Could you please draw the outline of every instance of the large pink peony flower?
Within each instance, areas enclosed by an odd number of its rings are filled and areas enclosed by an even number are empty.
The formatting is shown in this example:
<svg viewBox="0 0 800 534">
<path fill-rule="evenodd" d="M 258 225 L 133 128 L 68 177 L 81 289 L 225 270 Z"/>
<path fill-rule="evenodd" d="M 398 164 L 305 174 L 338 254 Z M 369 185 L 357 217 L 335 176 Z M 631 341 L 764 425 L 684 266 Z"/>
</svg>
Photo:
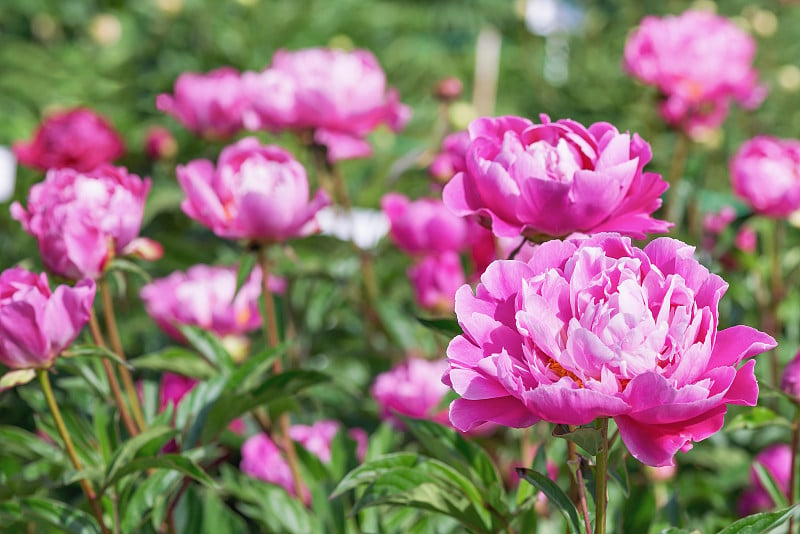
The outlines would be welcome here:
<svg viewBox="0 0 800 534">
<path fill-rule="evenodd" d="M 788 492 L 790 480 L 792 453 L 790 446 L 786 444 L 775 444 L 764 449 L 756 455 L 750 473 L 751 487 L 744 491 L 737 504 L 737 510 L 740 516 L 745 516 L 760 512 L 768 511 L 776 506 L 769 494 L 763 485 L 755 469 L 755 464 L 761 464 L 768 473 L 772 476 L 781 492 L 788 496 Z"/>
<path fill-rule="evenodd" d="M 44 181 L 33 186 L 29 191 L 27 211 L 18 201 L 11 206 L 12 217 L 21 222 L 25 231 L 37 239 L 44 264 L 53 273 L 71 279 L 98 277 L 115 256 L 133 253 L 139 249 L 137 238 L 142 222 L 145 202 L 151 183 L 149 179 L 144 180 L 133 174 L 129 174 L 125 168 L 104 165 L 84 174 L 72 169 L 50 170 Z"/>
<path fill-rule="evenodd" d="M 465 218 L 454 215 L 438 199 L 424 198 L 412 201 L 400 193 L 388 193 L 381 199 L 381 207 L 391 223 L 390 235 L 397 246 L 409 254 L 434 254 L 449 251 L 458 251 L 463 249 L 469 244 L 471 225 Z"/>
<path fill-rule="evenodd" d="M 485 272 L 475 294 L 466 285 L 456 294 L 456 312 L 464 334 L 455 338 L 448 347 L 449 369 L 442 379 L 462 396 L 451 404 L 450 417 L 454 427 L 465 431 L 486 420 L 513 427 L 526 427 L 539 420 L 581 426 L 601 417 L 613 418 L 631 455 L 650 466 L 672 465 L 674 454 L 720 430 L 728 404 L 755 405 L 758 393 L 753 360 L 741 361 L 776 346 L 773 338 L 745 325 L 718 331 L 718 302 L 728 285 L 692 258 L 693 248 L 677 240 L 660 237 L 642 250 L 632 246 L 629 238 L 614 234 L 602 234 L 589 238 L 548 242 L 536 248 L 529 262 L 495 261 Z"/>
<path fill-rule="evenodd" d="M 758 84 L 757 73 L 752 66 L 756 48 L 754 39 L 728 19 L 708 12 L 688 11 L 680 15 L 661 18 L 653 16 L 645 17 L 626 43 L 624 55 L 624 69 L 643 82 L 657 87 L 665 97 L 661 110 L 662 115 L 669 124 L 682 128 L 691 135 L 719 126 L 726 118 L 731 99 L 750 109 L 758 106 L 766 94 L 766 89 Z"/>
<path fill-rule="evenodd" d="M 779 139 L 767 136 L 758 136 L 744 143 L 731 161 L 730 169 L 732 186 L 735 193 L 749 204 L 757 213 L 778 218 L 785 217 L 800 208 L 800 140 L 792 139 Z"/>
<path fill-rule="evenodd" d="M 233 68 L 223 67 L 204 74 L 192 72 L 182 73 L 174 83 L 174 95 L 160 93 L 156 100 L 156 106 L 159 110 L 170 114 L 189 130 L 198 135 L 215 138 L 227 137 L 236 133 L 242 128 L 242 114 L 246 105 L 239 73 Z"/>
<path fill-rule="evenodd" d="M 0 274 L 0 362 L 11 369 L 41 369 L 50 367 L 58 355 L 70 345 L 88 321 L 95 294 L 95 283 L 90 279 L 81 281 L 74 287 L 60 285 L 52 293 L 45 273 L 38 275 L 17 267 L 6 270 Z"/>
<path fill-rule="evenodd" d="M 447 393 L 448 389 L 440 380 L 441 375 L 447 368 L 446 360 L 432 361 L 412 357 L 384 373 L 378 375 L 371 389 L 371 393 L 380 407 L 381 417 L 399 426 L 403 425 L 396 417 L 395 413 L 418 419 L 430 419 L 446 426 L 448 422 L 447 410 L 437 409 Z"/>
<path fill-rule="evenodd" d="M 227 147 L 221 151 L 216 168 L 209 160 L 195 160 L 184 166 L 177 166 L 177 178 L 186 195 L 181 205 L 187 215 L 208 227 L 221 238 L 248 239 L 264 242 L 274 242 L 307 235 L 318 229 L 315 219 L 316 212 L 330 201 L 322 189 L 309 202 L 309 182 L 304 168 L 289 152 L 275 145 L 262 145 L 255 137 L 247 137 Z"/>
<path fill-rule="evenodd" d="M 649 145 L 637 135 L 621 134 L 609 123 L 596 123 L 587 128 L 571 120 L 552 122 L 544 114 L 540 125 L 519 117 L 481 118 L 472 122 L 468 129 L 471 141 L 467 150 L 466 171 L 457 174 L 444 188 L 443 197 L 446 206 L 459 216 L 478 214 L 499 237 L 534 236 L 538 234 L 565 236 L 575 232 L 590 233 L 614 231 L 641 238 L 650 233 L 666 231 L 671 225 L 650 216 L 661 204 L 660 196 L 669 186 L 659 175 L 642 171 L 652 154 Z"/>
<path fill-rule="evenodd" d="M 258 303 L 261 290 L 262 277 L 260 268 L 256 267 L 237 294 L 237 270 L 233 267 L 216 267 L 204 265 L 194 265 L 185 272 L 177 271 L 164 278 L 154 280 L 141 289 L 140 294 L 147 312 L 166 333 L 179 340 L 183 339 L 173 324 L 198 326 L 221 337 L 244 334 L 262 326 Z M 271 276 L 269 283 L 271 290 L 280 293 L 286 288 L 283 280 Z"/>
<path fill-rule="evenodd" d="M 57 113 L 47 117 L 34 134 L 34 138 L 29 142 L 16 142 L 12 148 L 20 163 L 43 170 L 62 168 L 72 168 L 82 172 L 89 171 L 102 164 L 111 162 L 121 156 L 125 151 L 124 143 L 118 134 L 104 118 L 87 108 L 79 108 Z"/>
</svg>

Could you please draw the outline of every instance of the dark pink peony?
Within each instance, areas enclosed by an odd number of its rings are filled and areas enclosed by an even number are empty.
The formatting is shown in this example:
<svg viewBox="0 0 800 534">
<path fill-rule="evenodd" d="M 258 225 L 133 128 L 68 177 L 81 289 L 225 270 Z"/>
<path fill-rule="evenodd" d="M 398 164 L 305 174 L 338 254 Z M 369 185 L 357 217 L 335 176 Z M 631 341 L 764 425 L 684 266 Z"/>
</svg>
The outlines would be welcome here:
<svg viewBox="0 0 800 534">
<path fill-rule="evenodd" d="M 754 39 L 728 19 L 709 12 L 688 11 L 678 16 L 645 17 L 637 30 L 632 33 L 625 46 L 624 68 L 636 78 L 647 84 L 656 86 L 665 98 L 660 112 L 668 123 L 684 130 L 691 135 L 700 134 L 704 131 L 719 126 L 726 118 L 731 99 L 748 108 L 757 107 L 766 95 L 766 89 L 758 84 L 757 73 L 753 68 L 756 46 Z"/>
<path fill-rule="evenodd" d="M 381 207 L 391 223 L 390 234 L 395 244 L 404 251 L 410 254 L 435 254 L 448 251 L 458 251 L 466 248 L 471 238 L 470 234 L 471 226 L 467 220 L 451 213 L 439 199 L 425 198 L 412 201 L 398 193 L 388 193 L 381 199 Z"/>
<path fill-rule="evenodd" d="M 731 161 L 730 168 L 731 181 L 734 192 L 749 204 L 756 213 L 772 217 L 783 218 L 800 208 L 800 140 L 792 139 L 779 139 L 767 136 L 758 136 L 744 143 Z"/>
<path fill-rule="evenodd" d="M 18 267 L 8 269 L 0 274 L 0 362 L 12 370 L 27 369 L 42 369 L 50 367 L 58 355 L 71 344 L 88 321 L 95 294 L 95 283 L 90 279 L 84 280 L 72 287 L 61 285 L 51 292 L 46 274 L 35 274 Z"/>
<path fill-rule="evenodd" d="M 470 144 L 467 149 L 466 170 L 456 175 L 443 189 L 444 204 L 459 216 L 478 214 L 498 237 L 536 236 L 540 234 L 559 237 L 577 232 L 590 233 L 614 231 L 640 238 L 649 233 L 665 232 L 672 224 L 650 217 L 661 205 L 660 195 L 669 187 L 660 175 L 642 171 L 652 154 L 649 145 L 637 135 L 621 134 L 609 123 L 596 123 L 587 128 L 572 120 L 551 121 L 544 114 L 540 125 L 520 117 L 480 118 L 469 125 Z"/>
<path fill-rule="evenodd" d="M 511 427 L 528 427 L 539 420 L 581 426 L 601 417 L 613 418 L 628 449 L 639 461 L 652 466 L 672 465 L 674 454 L 720 430 L 728 404 L 755 406 L 758 394 L 753 360 L 742 361 L 777 345 L 771 337 L 744 325 L 718 331 L 718 303 L 728 284 L 692 259 L 693 248 L 677 240 L 660 237 L 642 250 L 632 246 L 629 238 L 614 234 L 602 234 L 589 238 L 546 242 L 535 249 L 529 262 L 495 261 L 485 272 L 475 294 L 467 285 L 456 294 L 456 312 L 464 334 L 455 338 L 448 347 L 449 368 L 442 379 L 462 396 L 451 404 L 450 419 L 456 428 L 466 431 L 487 420 Z"/>
<path fill-rule="evenodd" d="M 793 398 L 798 402 L 800 402 L 800 351 L 798 353 L 792 361 L 791 361 L 784 367 L 780 386 L 782 391 Z"/>
<path fill-rule="evenodd" d="M 128 245 L 136 245 L 143 217 L 145 201 L 151 185 L 149 178 L 144 180 L 133 174 L 129 174 L 125 168 L 103 165 L 89 172 L 82 173 L 72 169 L 50 170 L 44 181 L 33 186 L 29 192 L 27 210 L 18 201 L 11 205 L 11 216 L 22 223 L 24 230 L 38 240 L 43 263 L 53 273 L 70 279 L 95 278 L 101 274 L 115 256 L 137 252 Z"/>
<path fill-rule="evenodd" d="M 309 199 L 309 183 L 305 169 L 289 152 L 275 145 L 262 145 L 255 137 L 247 137 L 222 150 L 216 166 L 209 160 L 194 160 L 184 166 L 177 166 L 178 180 L 186 195 L 180 207 L 188 216 L 202 223 L 220 237 L 235 239 L 247 239 L 264 242 L 274 242 L 307 235 L 319 229 L 314 217 L 317 211 L 329 203 L 327 195 L 320 189 L 313 199 Z"/>
<path fill-rule="evenodd" d="M 215 138 L 224 138 L 237 133 L 242 127 L 242 115 L 246 105 L 239 73 L 233 68 L 223 67 L 204 74 L 192 72 L 180 74 L 174 85 L 174 94 L 159 94 L 156 100 L 156 108 L 172 116 L 190 131 L 201 136 Z"/>
<path fill-rule="evenodd" d="M 52 114 L 46 118 L 34 134 L 34 138 L 29 142 L 18 142 L 13 144 L 13 151 L 21 164 L 44 170 L 66 168 L 72 168 L 81 172 L 90 171 L 101 164 L 110 163 L 124 154 L 125 146 L 120 136 L 104 118 L 87 108 L 78 108 Z"/>
</svg>

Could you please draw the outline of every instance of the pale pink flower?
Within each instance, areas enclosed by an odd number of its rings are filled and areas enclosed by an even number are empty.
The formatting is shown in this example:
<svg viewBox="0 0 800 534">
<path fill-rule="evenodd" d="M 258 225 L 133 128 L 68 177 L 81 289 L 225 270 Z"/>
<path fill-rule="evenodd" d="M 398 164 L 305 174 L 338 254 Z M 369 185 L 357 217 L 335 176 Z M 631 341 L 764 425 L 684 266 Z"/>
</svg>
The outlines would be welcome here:
<svg viewBox="0 0 800 534">
<path fill-rule="evenodd" d="M 445 252 L 440 254 L 426 256 L 408 270 L 408 276 L 413 286 L 415 299 L 420 307 L 436 312 L 446 314 L 452 313 L 456 291 L 466 281 L 460 257 L 456 252 Z"/>
<path fill-rule="evenodd" d="M 463 249 L 469 244 L 471 227 L 468 221 L 451 213 L 439 199 L 427 198 L 411 200 L 399 193 L 388 193 L 381 199 L 381 207 L 391 223 L 390 234 L 395 244 L 404 251 L 410 254 L 435 254 L 448 251 L 458 251 Z"/>
<path fill-rule="evenodd" d="M 800 208 L 800 140 L 792 139 L 782 139 L 766 136 L 757 136 L 744 143 L 731 161 L 730 174 L 733 191 L 750 205 L 755 212 L 772 217 L 783 218 Z"/>
<path fill-rule="evenodd" d="M 440 380 L 441 375 L 448 368 L 445 360 L 430 361 L 411 356 L 408 360 L 390 370 L 377 376 L 371 388 L 371 393 L 380 407 L 381 418 L 390 421 L 397 426 L 403 426 L 396 414 L 418 419 L 429 419 L 444 425 L 448 424 L 447 409 L 438 407 L 449 389 Z"/>
</svg>

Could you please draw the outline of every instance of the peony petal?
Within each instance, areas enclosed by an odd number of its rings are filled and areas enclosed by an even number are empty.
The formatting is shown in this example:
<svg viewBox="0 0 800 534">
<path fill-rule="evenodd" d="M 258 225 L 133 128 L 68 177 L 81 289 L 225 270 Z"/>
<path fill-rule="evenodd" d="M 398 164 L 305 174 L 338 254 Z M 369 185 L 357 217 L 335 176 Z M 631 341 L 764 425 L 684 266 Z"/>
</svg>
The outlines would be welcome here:
<svg viewBox="0 0 800 534">
<path fill-rule="evenodd" d="M 749 326 L 739 325 L 718 332 L 713 350 L 708 364 L 708 368 L 736 365 L 742 360 L 772 349 L 776 347 L 777 343 L 772 337 Z"/>
<path fill-rule="evenodd" d="M 520 401 L 511 396 L 480 400 L 457 399 L 450 404 L 450 420 L 454 427 L 462 432 L 466 432 L 486 422 L 494 422 L 504 426 L 516 428 L 524 428 L 532 425 L 540 419 L 528 411 Z"/>
</svg>

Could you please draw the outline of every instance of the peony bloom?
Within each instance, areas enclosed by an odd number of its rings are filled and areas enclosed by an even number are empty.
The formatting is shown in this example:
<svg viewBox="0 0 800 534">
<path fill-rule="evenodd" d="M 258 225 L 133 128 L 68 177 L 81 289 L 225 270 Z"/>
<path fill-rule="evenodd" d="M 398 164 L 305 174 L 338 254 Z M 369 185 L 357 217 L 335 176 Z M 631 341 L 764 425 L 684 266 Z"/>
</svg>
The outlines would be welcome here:
<svg viewBox="0 0 800 534">
<path fill-rule="evenodd" d="M 439 255 L 432 255 L 424 257 L 419 263 L 409 268 L 408 275 L 413 287 L 416 301 L 419 306 L 432 311 L 450 315 L 452 313 L 456 291 L 466 282 L 460 256 L 454 252 L 446 252 Z"/>
<path fill-rule="evenodd" d="M 241 78 L 243 95 L 245 102 L 243 114 L 243 122 L 245 127 L 250 130 L 267 130 L 275 132 L 293 127 L 297 121 L 297 115 L 296 98 L 297 88 L 292 76 L 284 72 L 273 69 L 267 69 L 261 72 L 244 72 Z"/>
<path fill-rule="evenodd" d="M 750 254 L 756 251 L 757 243 L 757 234 L 755 230 L 749 226 L 743 224 L 735 236 L 734 243 L 737 248 L 743 252 Z"/>
<path fill-rule="evenodd" d="M 660 175 L 642 171 L 651 156 L 650 146 L 637 135 L 621 134 L 609 123 L 596 123 L 587 128 L 571 120 L 552 121 L 542 114 L 542 124 L 535 124 L 521 117 L 479 118 L 469 125 L 470 144 L 467 150 L 466 169 L 446 184 L 443 193 L 444 204 L 458 216 L 478 214 L 498 237 L 535 236 L 541 234 L 549 236 L 565 236 L 575 232 L 590 233 L 614 231 L 640 238 L 648 233 L 665 232 L 672 224 L 650 217 L 661 204 L 660 195 L 669 187 Z"/>
<path fill-rule="evenodd" d="M 429 168 L 429 172 L 433 178 L 440 182 L 445 183 L 451 179 L 457 173 L 466 171 L 466 157 L 467 149 L 470 143 L 470 137 L 468 131 L 460 131 L 449 135 L 443 140 L 442 147 L 442 152 L 435 156 Z"/>
<path fill-rule="evenodd" d="M 184 397 L 190 393 L 199 382 L 198 380 L 180 375 L 171 373 L 164 373 L 162 377 L 159 394 L 159 413 L 162 412 L 170 405 L 176 410 Z M 238 434 L 243 434 L 246 430 L 246 426 L 243 420 L 237 419 L 229 424 L 228 429 Z M 173 452 L 178 449 L 174 441 L 169 443 L 165 447 L 165 452 Z"/>
<path fill-rule="evenodd" d="M 338 421 L 330 420 L 321 420 L 311 425 L 293 424 L 288 431 L 292 440 L 300 444 L 310 452 L 318 457 L 320 461 L 326 464 L 330 463 L 332 442 L 341 429 L 341 425 Z M 360 461 L 365 457 L 368 444 L 366 432 L 359 428 L 349 429 L 348 434 L 356 443 L 356 456 Z"/>
<path fill-rule="evenodd" d="M 125 247 L 135 242 L 141 227 L 145 202 L 151 183 L 127 172 L 126 168 L 104 165 L 84 174 L 72 169 L 50 170 L 44 181 L 33 186 L 29 191 L 27 211 L 16 201 L 11 207 L 12 217 L 22 223 L 24 230 L 37 239 L 44 264 L 53 273 L 70 279 L 97 278 L 115 256 L 135 251 Z"/>
<path fill-rule="evenodd" d="M 798 352 L 794 359 L 785 366 L 783 372 L 780 386 L 782 391 L 793 398 L 798 402 L 800 402 L 800 352 Z"/>
<path fill-rule="evenodd" d="M 61 285 L 51 292 L 46 273 L 38 275 L 16 266 L 0 273 L 0 363 L 13 370 L 26 369 L 45 369 L 53 364 L 57 356 L 71 344 L 88 321 L 95 294 L 95 283 L 90 279 L 80 281 L 73 287 Z"/>
<path fill-rule="evenodd" d="M 766 89 L 758 85 L 757 74 L 752 65 L 756 50 L 755 40 L 728 19 L 708 12 L 688 11 L 679 16 L 645 17 L 626 43 L 624 55 L 624 69 L 645 84 L 656 86 L 665 98 L 660 113 L 669 124 L 681 128 L 693 136 L 718 126 L 725 120 L 731 99 L 748 108 L 757 107 L 766 95 Z"/>
<path fill-rule="evenodd" d="M 327 147 L 329 161 L 369 156 L 372 148 L 363 138 L 384 123 L 396 132 L 402 129 L 410 117 L 410 108 L 401 104 L 394 89 L 387 90 L 385 75 L 373 54 L 365 50 L 346 51 L 333 49 L 310 48 L 296 51 L 279 50 L 274 55 L 267 74 L 262 74 L 259 80 L 249 80 L 248 84 L 260 84 L 279 96 L 270 103 L 262 97 L 252 108 L 259 119 L 253 123 L 263 123 L 270 130 L 274 126 L 302 130 L 313 129 L 315 142 Z"/>
<path fill-rule="evenodd" d="M 125 147 L 123 141 L 106 120 L 88 108 L 78 108 L 62 112 L 56 113 L 46 118 L 35 133 L 32 141 L 14 143 L 13 150 L 21 164 L 43 170 L 66 168 L 71 168 L 81 172 L 90 171 L 104 163 L 110 163 L 125 153 Z"/>
<path fill-rule="evenodd" d="M 157 95 L 156 105 L 157 109 L 172 116 L 189 130 L 200 136 L 216 138 L 228 137 L 238 132 L 242 127 L 242 114 L 246 104 L 242 89 L 239 73 L 235 69 L 224 67 L 212 71 L 206 74 L 189 72 L 180 75 L 174 85 L 174 95 L 164 94 Z"/>
<path fill-rule="evenodd" d="M 671 238 L 658 238 L 642 250 L 632 246 L 629 238 L 614 234 L 602 234 L 588 238 L 546 242 L 535 249 L 529 262 L 495 261 L 484 273 L 475 295 L 467 285 L 456 293 L 456 313 L 464 334 L 454 338 L 447 350 L 449 367 L 442 380 L 462 396 L 451 404 L 450 419 L 455 427 L 465 431 L 487 420 L 511 427 L 528 427 L 539 420 L 578 426 L 606 417 L 615 419 L 621 438 L 633 456 L 650 466 L 673 465 L 673 455 L 721 429 L 728 404 L 755 406 L 758 394 L 753 360 L 742 361 L 777 345 L 771 337 L 747 326 L 736 326 L 718 332 L 718 302 L 728 285 L 692 258 L 693 248 Z"/>
<path fill-rule="evenodd" d="M 148 129 L 145 140 L 144 150 L 146 154 L 150 159 L 155 161 L 165 159 L 171 159 L 177 154 L 178 148 L 177 142 L 175 138 L 169 130 L 160 126 L 154 126 Z"/>
<path fill-rule="evenodd" d="M 440 377 L 447 368 L 446 360 L 431 361 L 412 357 L 403 363 L 386 372 L 378 375 L 371 388 L 371 393 L 380 407 L 381 418 L 390 421 L 399 427 L 403 426 L 394 413 L 418 419 L 430 419 L 444 425 L 449 423 L 446 409 L 438 408 L 448 391 L 447 387 L 441 382 Z"/>
<path fill-rule="evenodd" d="M 760 464 L 772 476 L 781 492 L 788 496 L 791 467 L 791 460 L 792 454 L 790 446 L 785 444 L 776 444 L 768 447 L 757 454 L 754 460 L 754 464 Z M 759 478 L 754 466 L 751 470 L 750 477 L 752 486 L 743 492 L 737 505 L 737 510 L 740 516 L 745 516 L 760 512 L 767 511 L 775 507 L 775 504 Z"/>
<path fill-rule="evenodd" d="M 470 238 L 470 226 L 467 220 L 451 213 L 439 199 L 427 198 L 411 201 L 403 195 L 396 193 L 388 193 L 381 199 L 381 208 L 389 219 L 391 225 L 390 234 L 397 247 L 410 254 L 434 254 L 450 251 L 457 251 L 466 247 Z"/>
<path fill-rule="evenodd" d="M 766 136 L 758 136 L 746 142 L 741 146 L 732 160 L 730 168 L 732 188 L 737 195 L 748 203 L 756 213 L 779 218 L 785 217 L 800 208 L 800 140 L 790 139 L 784 140 Z"/>
<path fill-rule="evenodd" d="M 177 271 L 164 278 L 154 280 L 141 289 L 140 294 L 147 312 L 167 334 L 178 340 L 184 339 L 174 324 L 196 326 L 212 332 L 219 337 L 244 334 L 262 326 L 258 303 L 261 292 L 262 277 L 260 268 L 256 267 L 236 295 L 237 271 L 234 267 L 215 267 L 204 265 L 196 265 L 183 272 Z M 284 290 L 283 280 L 271 276 L 269 283 L 271 290 L 279 293 Z"/>
<path fill-rule="evenodd" d="M 713 235 L 717 235 L 721 233 L 737 218 L 737 214 L 734 208 L 730 205 L 726 205 L 721 208 L 719 212 L 713 213 L 705 213 L 703 220 L 703 227 L 705 231 Z"/>
<path fill-rule="evenodd" d="M 187 215 L 208 227 L 218 236 L 233 239 L 247 239 L 265 242 L 283 241 L 290 238 L 304 236 L 318 230 L 314 214 L 330 201 L 322 189 L 309 202 L 309 184 L 305 169 L 285 150 L 275 145 L 262 145 L 255 137 L 248 137 L 226 147 L 221 151 L 216 168 L 209 160 L 195 160 L 184 166 L 177 166 L 178 180 L 186 195 L 181 207 Z"/>
</svg>

